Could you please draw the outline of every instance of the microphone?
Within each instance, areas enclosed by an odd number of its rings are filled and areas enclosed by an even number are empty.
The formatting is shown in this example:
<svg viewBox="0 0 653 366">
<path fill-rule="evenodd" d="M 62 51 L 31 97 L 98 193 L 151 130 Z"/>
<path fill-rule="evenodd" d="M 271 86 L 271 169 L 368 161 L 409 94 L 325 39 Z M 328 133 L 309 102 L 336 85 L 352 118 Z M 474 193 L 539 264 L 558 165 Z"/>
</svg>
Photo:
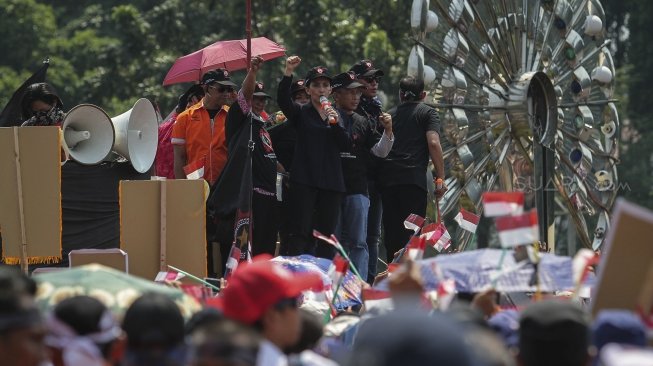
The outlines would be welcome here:
<svg viewBox="0 0 653 366">
<path fill-rule="evenodd" d="M 331 104 L 326 96 L 320 96 L 320 98 L 321 108 L 324 110 L 331 107 Z M 336 122 L 335 118 L 332 116 L 328 116 L 328 123 L 331 124 L 335 124 Z"/>
</svg>

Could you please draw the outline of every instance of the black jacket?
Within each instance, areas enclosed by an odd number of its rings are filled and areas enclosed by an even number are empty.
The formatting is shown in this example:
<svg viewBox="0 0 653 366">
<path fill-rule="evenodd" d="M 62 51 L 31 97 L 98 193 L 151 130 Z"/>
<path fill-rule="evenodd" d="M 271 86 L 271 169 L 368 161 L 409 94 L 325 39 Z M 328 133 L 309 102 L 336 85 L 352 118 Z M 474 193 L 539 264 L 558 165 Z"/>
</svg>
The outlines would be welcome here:
<svg viewBox="0 0 653 366">
<path fill-rule="evenodd" d="M 345 193 L 345 188 L 340 157 L 340 151 L 347 150 L 350 143 L 345 131 L 340 125 L 329 126 L 325 118 L 324 121 L 311 103 L 301 106 L 292 101 L 290 90 L 292 78 L 284 76 L 280 81 L 277 96 L 277 102 L 288 121 L 289 126 L 295 128 L 297 132 L 297 137 L 290 177 L 290 181 L 321 189 Z"/>
</svg>

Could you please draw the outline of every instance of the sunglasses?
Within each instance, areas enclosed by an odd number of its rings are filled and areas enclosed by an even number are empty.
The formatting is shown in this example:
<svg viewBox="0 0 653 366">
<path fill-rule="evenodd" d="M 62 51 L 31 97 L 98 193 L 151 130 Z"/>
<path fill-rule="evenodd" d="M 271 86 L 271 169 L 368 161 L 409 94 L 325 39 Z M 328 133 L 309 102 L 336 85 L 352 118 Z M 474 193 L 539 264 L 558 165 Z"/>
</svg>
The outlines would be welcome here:
<svg viewBox="0 0 653 366">
<path fill-rule="evenodd" d="M 220 93 L 224 93 L 226 92 L 230 93 L 234 92 L 234 88 L 233 87 L 225 86 L 217 86 L 219 87 L 214 86 L 210 86 L 208 87 L 214 89 Z"/>
<path fill-rule="evenodd" d="M 299 298 L 295 297 L 293 298 L 286 298 L 281 300 L 274 305 L 274 308 L 278 310 L 283 310 L 287 308 L 298 308 L 299 304 Z"/>
</svg>

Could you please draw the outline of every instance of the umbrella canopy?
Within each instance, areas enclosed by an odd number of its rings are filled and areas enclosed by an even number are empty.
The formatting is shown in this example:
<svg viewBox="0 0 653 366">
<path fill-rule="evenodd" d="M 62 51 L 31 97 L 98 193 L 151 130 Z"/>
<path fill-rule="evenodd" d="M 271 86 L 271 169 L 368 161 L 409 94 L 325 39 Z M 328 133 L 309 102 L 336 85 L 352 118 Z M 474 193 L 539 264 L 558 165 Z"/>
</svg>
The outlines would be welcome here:
<svg viewBox="0 0 653 366">
<path fill-rule="evenodd" d="M 228 40 L 226 41 L 219 41 L 192 53 L 181 57 L 177 59 L 167 74 L 163 82 L 163 86 L 185 82 L 195 82 L 200 81 L 202 75 L 208 71 L 218 68 L 223 68 L 229 71 L 235 71 L 247 68 L 247 40 Z M 260 37 L 251 39 L 251 56 L 261 56 L 265 61 L 280 57 L 285 55 L 285 49 L 278 44 L 264 37 Z"/>
<path fill-rule="evenodd" d="M 324 258 L 319 258 L 309 255 L 302 255 L 294 257 L 286 257 L 282 256 L 271 259 L 281 264 L 290 271 L 297 272 L 312 272 L 320 274 L 325 285 L 330 285 L 334 291 L 335 286 L 328 274 L 332 261 Z M 338 297 L 336 298 L 335 307 L 340 310 L 345 309 L 352 306 L 361 305 L 362 301 L 360 297 L 361 289 L 361 285 L 359 281 L 352 271 L 348 270 L 345 276 L 342 286 L 338 291 Z"/>
<path fill-rule="evenodd" d="M 512 255 L 512 251 L 507 252 L 504 258 L 501 272 L 498 267 L 503 249 L 481 249 L 452 254 L 440 255 L 417 262 L 420 266 L 422 277 L 426 290 L 436 290 L 439 280 L 436 271 L 441 271 L 443 279 L 455 279 L 456 291 L 470 293 L 483 291 L 491 285 L 496 276 L 502 273 L 496 282 L 495 289 L 500 292 L 535 292 L 537 287 L 531 285 L 534 268 L 532 264 L 516 263 Z M 539 268 L 540 290 L 546 292 L 564 291 L 574 289 L 572 270 L 572 258 L 545 253 L 541 253 Z M 383 288 L 387 287 L 387 281 L 378 285 Z"/>
<path fill-rule="evenodd" d="M 154 292 L 163 294 L 171 298 L 179 307 L 185 318 L 189 318 L 192 314 L 200 310 L 201 306 L 196 300 L 179 289 L 170 287 L 127 274 L 99 264 L 91 264 L 58 271 L 34 275 L 34 278 L 38 285 L 36 300 L 38 305 L 44 312 L 53 308 L 61 301 L 72 296 L 85 295 L 97 298 L 115 313 L 120 319 L 132 302 L 146 292 Z"/>
</svg>

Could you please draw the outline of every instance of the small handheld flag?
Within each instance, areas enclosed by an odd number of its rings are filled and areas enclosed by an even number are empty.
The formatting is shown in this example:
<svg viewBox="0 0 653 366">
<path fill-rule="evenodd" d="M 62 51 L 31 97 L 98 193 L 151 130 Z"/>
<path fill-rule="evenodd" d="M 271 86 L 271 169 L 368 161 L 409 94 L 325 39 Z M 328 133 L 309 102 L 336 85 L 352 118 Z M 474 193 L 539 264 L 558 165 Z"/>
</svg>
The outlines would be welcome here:
<svg viewBox="0 0 653 366">
<path fill-rule="evenodd" d="M 509 215 L 518 215 L 523 212 L 524 198 L 523 192 L 485 192 L 483 195 L 484 216 L 489 217 L 495 217 Z"/>
<path fill-rule="evenodd" d="M 526 244 L 531 244 L 539 240 L 538 216 L 536 210 L 532 210 L 528 213 L 515 216 L 508 216 L 498 217 L 496 220 L 496 224 L 499 237 L 502 247 L 513 247 Z"/>
<path fill-rule="evenodd" d="M 479 216 L 466 210 L 461 208 L 460 212 L 456 216 L 454 219 L 457 222 L 461 229 L 474 233 L 476 231 L 480 218 Z"/>
</svg>

